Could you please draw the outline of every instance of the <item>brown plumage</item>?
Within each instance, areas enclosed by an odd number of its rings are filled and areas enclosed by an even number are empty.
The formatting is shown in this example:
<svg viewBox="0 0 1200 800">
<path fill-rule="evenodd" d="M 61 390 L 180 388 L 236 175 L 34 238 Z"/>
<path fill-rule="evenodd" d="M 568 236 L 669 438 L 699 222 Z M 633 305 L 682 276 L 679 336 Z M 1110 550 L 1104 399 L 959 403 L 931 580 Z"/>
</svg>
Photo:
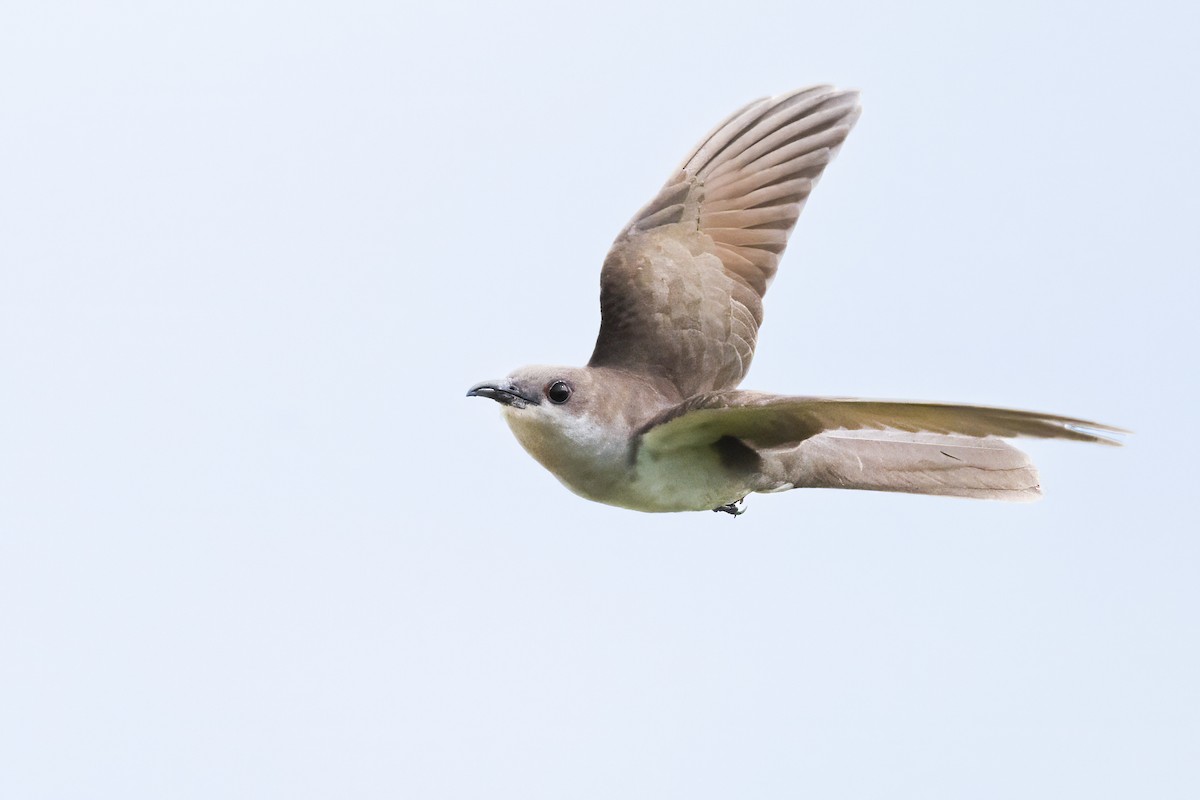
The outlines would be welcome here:
<svg viewBox="0 0 1200 800">
<path fill-rule="evenodd" d="M 642 209 L 616 239 L 603 267 L 601 278 L 602 325 L 589 366 L 619 366 L 671 378 L 685 398 L 698 392 L 735 387 L 748 371 L 762 318 L 762 298 L 775 274 L 789 236 L 812 189 L 859 116 L 858 94 L 820 86 L 750 103 L 730 117 L 700 143 L 654 199 Z"/>
</svg>

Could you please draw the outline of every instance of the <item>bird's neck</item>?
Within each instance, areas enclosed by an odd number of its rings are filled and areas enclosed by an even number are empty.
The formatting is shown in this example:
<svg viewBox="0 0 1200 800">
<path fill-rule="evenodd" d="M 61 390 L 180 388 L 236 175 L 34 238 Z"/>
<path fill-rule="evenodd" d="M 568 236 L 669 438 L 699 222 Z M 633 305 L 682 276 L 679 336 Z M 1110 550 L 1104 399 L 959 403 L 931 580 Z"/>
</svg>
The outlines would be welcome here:
<svg viewBox="0 0 1200 800">
<path fill-rule="evenodd" d="M 579 494 L 597 500 L 623 478 L 628 468 L 630 430 L 610 420 L 602 421 L 586 415 L 573 418 L 568 425 L 550 425 L 528 415 L 506 409 L 504 416 L 515 436 L 524 449 L 569 488 Z"/>
</svg>

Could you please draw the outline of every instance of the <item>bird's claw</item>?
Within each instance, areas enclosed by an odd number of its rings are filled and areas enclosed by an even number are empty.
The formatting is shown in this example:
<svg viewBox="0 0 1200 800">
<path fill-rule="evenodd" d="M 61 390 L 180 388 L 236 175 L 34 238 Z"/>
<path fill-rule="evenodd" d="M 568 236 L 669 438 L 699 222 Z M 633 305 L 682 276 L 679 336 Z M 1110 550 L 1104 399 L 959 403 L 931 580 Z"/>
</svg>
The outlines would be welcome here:
<svg viewBox="0 0 1200 800">
<path fill-rule="evenodd" d="M 740 505 L 744 503 L 744 497 L 734 502 L 726 504 L 713 509 L 714 512 L 722 512 L 727 513 L 735 517 L 739 516 L 745 513 L 746 509 Z"/>
</svg>

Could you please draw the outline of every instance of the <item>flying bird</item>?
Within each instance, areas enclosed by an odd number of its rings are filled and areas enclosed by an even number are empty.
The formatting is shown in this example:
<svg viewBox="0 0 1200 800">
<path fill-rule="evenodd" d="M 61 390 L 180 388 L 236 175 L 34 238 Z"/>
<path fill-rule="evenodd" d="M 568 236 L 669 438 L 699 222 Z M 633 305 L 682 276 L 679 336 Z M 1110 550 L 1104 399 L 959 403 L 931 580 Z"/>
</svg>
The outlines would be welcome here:
<svg viewBox="0 0 1200 800">
<path fill-rule="evenodd" d="M 519 443 L 570 490 L 593 501 L 646 512 L 709 510 L 740 514 L 747 494 L 810 487 L 832 487 L 1006 500 L 1030 500 L 1040 496 L 1039 478 L 1028 456 L 1001 439 L 1024 436 L 1116 444 L 1118 428 L 1069 417 L 981 406 L 779 395 L 736 389 L 750 366 L 763 313 L 763 297 L 775 273 L 793 227 L 814 186 L 861 114 L 857 92 L 817 86 L 751 102 L 726 119 L 698 144 L 657 195 L 618 235 L 602 266 L 600 299 L 602 322 L 592 357 L 585 367 L 527 366 L 501 380 L 478 383 L 467 394 L 496 400 Z"/>
</svg>

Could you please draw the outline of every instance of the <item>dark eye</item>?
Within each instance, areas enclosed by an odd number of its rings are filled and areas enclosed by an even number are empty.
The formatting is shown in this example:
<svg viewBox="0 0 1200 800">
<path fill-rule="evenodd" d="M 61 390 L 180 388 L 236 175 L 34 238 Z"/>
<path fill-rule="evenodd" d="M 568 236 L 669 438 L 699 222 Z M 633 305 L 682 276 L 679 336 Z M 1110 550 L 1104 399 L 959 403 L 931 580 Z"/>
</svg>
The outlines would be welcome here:
<svg viewBox="0 0 1200 800">
<path fill-rule="evenodd" d="M 556 381 L 550 384 L 546 390 L 546 395 L 550 401 L 556 404 L 561 404 L 566 402 L 570 397 L 572 393 L 572 387 L 567 383 L 563 381 Z"/>
</svg>

